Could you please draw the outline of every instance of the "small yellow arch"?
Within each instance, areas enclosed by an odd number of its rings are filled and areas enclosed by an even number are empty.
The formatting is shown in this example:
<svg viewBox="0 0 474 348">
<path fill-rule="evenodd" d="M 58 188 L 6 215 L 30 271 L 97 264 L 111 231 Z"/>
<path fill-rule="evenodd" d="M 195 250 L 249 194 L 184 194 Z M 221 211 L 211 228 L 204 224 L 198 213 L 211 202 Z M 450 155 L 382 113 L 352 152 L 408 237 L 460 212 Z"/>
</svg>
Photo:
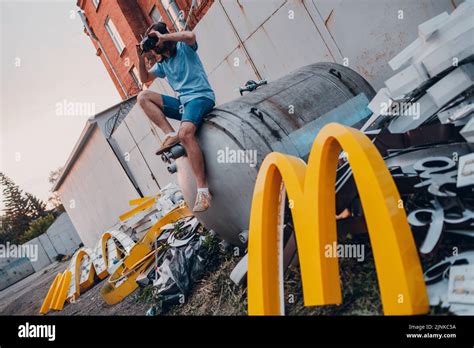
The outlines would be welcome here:
<svg viewBox="0 0 474 348">
<path fill-rule="evenodd" d="M 313 144 L 307 166 L 300 158 L 273 152 L 263 162 L 257 177 L 252 204 L 249 231 L 248 290 L 248 310 L 250 315 L 277 315 L 283 312 L 280 290 L 282 286 L 280 278 L 278 216 L 280 189 L 283 182 L 292 205 L 292 213 L 299 256 L 305 305 L 310 306 L 341 303 L 341 294 L 338 259 L 324 257 L 324 247 L 337 241 L 335 201 L 335 186 L 337 162 L 341 149 L 347 153 L 364 211 L 372 248 L 384 312 L 388 315 L 409 315 L 426 313 L 429 308 L 426 288 L 415 244 L 406 217 L 397 188 L 382 158 L 373 144 L 363 133 L 352 128 L 332 123 L 322 128 Z"/>
</svg>

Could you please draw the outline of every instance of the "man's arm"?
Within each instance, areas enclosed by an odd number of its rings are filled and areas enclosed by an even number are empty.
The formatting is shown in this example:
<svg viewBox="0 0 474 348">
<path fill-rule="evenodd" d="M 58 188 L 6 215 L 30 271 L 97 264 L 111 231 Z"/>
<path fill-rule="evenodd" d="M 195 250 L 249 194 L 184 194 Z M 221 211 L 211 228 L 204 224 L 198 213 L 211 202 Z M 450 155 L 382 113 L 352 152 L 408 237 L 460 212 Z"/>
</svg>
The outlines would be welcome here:
<svg viewBox="0 0 474 348">
<path fill-rule="evenodd" d="M 150 35 L 154 36 L 153 35 L 158 37 L 160 41 L 164 42 L 169 41 L 179 42 L 183 42 L 191 46 L 195 44 L 196 42 L 196 35 L 191 31 L 183 31 L 165 34 L 162 34 L 156 31 L 151 30 L 149 34 Z"/>
<path fill-rule="evenodd" d="M 149 73 L 146 67 L 144 56 L 141 53 L 142 50 L 138 44 L 136 47 L 137 48 L 137 52 L 139 63 L 138 65 L 139 77 L 143 85 L 144 84 L 152 81 L 156 78 L 151 74 Z"/>
</svg>

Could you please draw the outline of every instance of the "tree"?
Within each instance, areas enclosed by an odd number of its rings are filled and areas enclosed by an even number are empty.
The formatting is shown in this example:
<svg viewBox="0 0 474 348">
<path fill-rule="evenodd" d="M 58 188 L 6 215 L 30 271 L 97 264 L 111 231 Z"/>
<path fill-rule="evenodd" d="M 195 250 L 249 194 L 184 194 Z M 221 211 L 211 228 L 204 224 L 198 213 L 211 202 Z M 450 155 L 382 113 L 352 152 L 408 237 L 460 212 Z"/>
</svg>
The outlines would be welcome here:
<svg viewBox="0 0 474 348">
<path fill-rule="evenodd" d="M 5 214 L 0 231 L 0 242 L 4 244 L 7 240 L 13 243 L 18 243 L 22 234 L 29 228 L 31 222 L 36 219 L 47 215 L 45 203 L 30 193 L 25 193 L 8 177 L 4 173 L 0 172 L 0 184 L 3 188 L 3 192 L 5 208 L 4 210 Z"/>
<path fill-rule="evenodd" d="M 49 206 L 59 211 L 64 211 L 64 208 L 57 192 L 56 192 L 51 189 L 52 195 L 48 198 L 48 202 Z M 52 185 L 54 185 L 58 179 L 62 171 L 62 167 L 60 167 L 55 170 L 49 172 L 48 182 Z"/>
<path fill-rule="evenodd" d="M 38 218 L 30 222 L 29 228 L 19 237 L 19 242 L 23 244 L 34 238 L 39 236 L 46 232 L 51 225 L 55 221 L 56 217 L 50 213 L 46 215 Z"/>
</svg>

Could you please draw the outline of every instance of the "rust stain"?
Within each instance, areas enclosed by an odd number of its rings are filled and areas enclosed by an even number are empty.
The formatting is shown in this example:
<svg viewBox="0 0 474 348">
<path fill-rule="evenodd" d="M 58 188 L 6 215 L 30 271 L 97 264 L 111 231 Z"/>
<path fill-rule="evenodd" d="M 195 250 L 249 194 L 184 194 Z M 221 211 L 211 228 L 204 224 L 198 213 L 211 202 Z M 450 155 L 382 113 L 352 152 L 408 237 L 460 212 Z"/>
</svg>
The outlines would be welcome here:
<svg viewBox="0 0 474 348">
<path fill-rule="evenodd" d="M 242 12 L 245 12 L 244 7 L 240 2 L 241 1 L 237 0 L 237 3 L 240 8 Z"/>
<path fill-rule="evenodd" d="M 325 25 L 329 30 L 329 26 L 331 25 L 333 21 L 331 21 L 332 17 L 333 17 L 334 9 L 332 9 L 330 13 L 326 19 L 324 23 L 325 23 Z"/>
</svg>

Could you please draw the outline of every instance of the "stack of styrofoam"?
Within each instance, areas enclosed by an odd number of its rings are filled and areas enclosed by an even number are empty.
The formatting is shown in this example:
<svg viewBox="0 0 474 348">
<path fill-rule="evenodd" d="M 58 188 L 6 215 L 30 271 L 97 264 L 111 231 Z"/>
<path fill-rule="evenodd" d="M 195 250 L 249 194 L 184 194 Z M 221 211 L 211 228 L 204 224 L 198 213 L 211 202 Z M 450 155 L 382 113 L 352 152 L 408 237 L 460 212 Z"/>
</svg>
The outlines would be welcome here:
<svg viewBox="0 0 474 348">
<path fill-rule="evenodd" d="M 181 204 L 184 199 L 182 193 L 176 184 L 170 183 L 161 189 L 160 192 L 156 197 L 156 203 L 142 211 L 121 222 L 121 230 L 127 230 L 131 229 L 135 234 L 138 239 L 163 216 Z"/>
<path fill-rule="evenodd" d="M 418 30 L 418 38 L 389 62 L 390 68 L 399 72 L 384 83 L 386 87 L 381 89 L 370 103 L 369 107 L 373 114 L 362 130 L 369 128 L 379 116 L 384 115 L 396 116 L 391 122 L 388 128 L 391 133 L 403 133 L 419 126 L 454 98 L 474 85 L 474 63 L 460 64 L 474 56 L 474 0 L 467 0 L 461 4 L 449 15 L 445 12 L 419 25 Z M 387 106 L 392 105 L 394 100 L 400 100 L 405 96 L 418 89 L 425 83 L 453 67 L 454 69 L 430 86 L 422 96 L 416 100 L 413 107 L 398 108 L 397 112 L 393 113 L 387 112 Z M 462 117 L 472 117 L 472 112 L 466 114 Z M 458 107 L 466 107 L 466 103 Z"/>
</svg>

